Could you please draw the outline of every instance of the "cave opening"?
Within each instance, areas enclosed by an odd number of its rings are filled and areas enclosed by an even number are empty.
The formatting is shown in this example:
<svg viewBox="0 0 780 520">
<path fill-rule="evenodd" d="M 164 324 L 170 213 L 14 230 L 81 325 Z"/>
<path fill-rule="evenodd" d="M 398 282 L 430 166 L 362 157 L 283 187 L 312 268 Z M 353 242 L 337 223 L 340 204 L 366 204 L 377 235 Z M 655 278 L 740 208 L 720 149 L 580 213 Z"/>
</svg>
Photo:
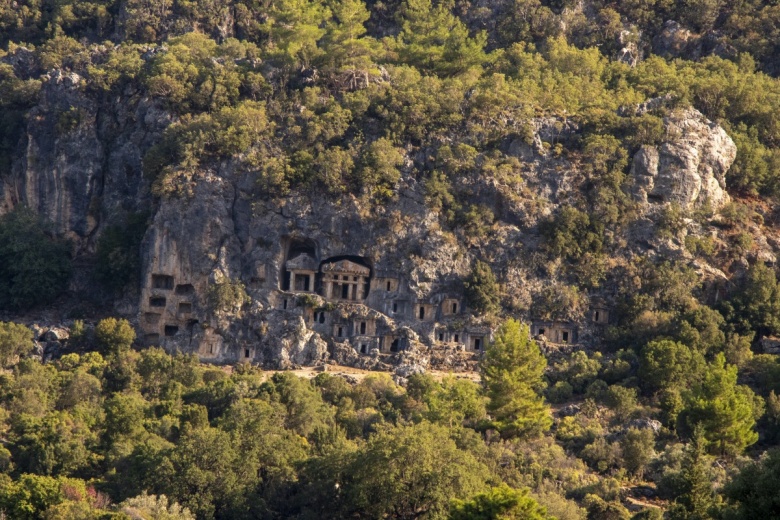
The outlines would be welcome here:
<svg viewBox="0 0 780 520">
<path fill-rule="evenodd" d="M 287 262 L 300 256 L 305 255 L 311 258 L 315 263 L 318 256 L 318 244 L 313 240 L 305 238 L 291 237 L 283 239 L 286 243 L 285 248 L 285 254 L 284 261 L 281 266 L 280 279 L 280 289 L 287 291 L 291 290 L 291 274 L 287 269 Z M 310 280 L 309 287 L 305 290 L 312 290 L 314 280 Z"/>
</svg>

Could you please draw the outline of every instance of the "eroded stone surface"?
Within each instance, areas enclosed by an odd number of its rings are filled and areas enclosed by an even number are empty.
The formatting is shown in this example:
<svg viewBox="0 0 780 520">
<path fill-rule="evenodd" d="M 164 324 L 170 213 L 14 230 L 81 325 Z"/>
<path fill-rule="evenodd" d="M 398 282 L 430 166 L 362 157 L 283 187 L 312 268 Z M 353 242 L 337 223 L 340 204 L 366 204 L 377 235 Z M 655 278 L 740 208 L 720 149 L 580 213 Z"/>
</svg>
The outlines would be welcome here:
<svg viewBox="0 0 780 520">
<path fill-rule="evenodd" d="M 677 203 L 684 209 L 692 209 L 708 203 L 715 211 L 730 201 L 725 184 L 725 175 L 736 156 L 736 146 L 723 128 L 708 120 L 694 108 L 676 112 L 665 118 L 664 123 L 668 140 L 659 146 L 644 146 L 635 154 L 631 170 L 634 196 L 642 203 L 651 204 Z"/>
</svg>

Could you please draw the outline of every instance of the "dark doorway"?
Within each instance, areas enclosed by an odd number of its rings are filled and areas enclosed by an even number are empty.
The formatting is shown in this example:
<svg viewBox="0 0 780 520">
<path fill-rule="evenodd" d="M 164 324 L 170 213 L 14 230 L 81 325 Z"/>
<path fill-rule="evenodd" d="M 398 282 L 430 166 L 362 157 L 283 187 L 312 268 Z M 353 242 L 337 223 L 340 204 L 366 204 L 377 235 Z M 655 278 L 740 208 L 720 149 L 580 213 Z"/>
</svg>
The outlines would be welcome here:
<svg viewBox="0 0 780 520">
<path fill-rule="evenodd" d="M 181 284 L 176 286 L 175 293 L 177 295 L 190 295 L 194 293 L 195 292 L 194 287 L 192 284 Z"/>
<path fill-rule="evenodd" d="M 300 274 L 296 275 L 295 282 L 296 287 L 295 288 L 296 291 L 303 291 L 307 292 L 310 291 L 310 275 L 304 275 Z"/>
<path fill-rule="evenodd" d="M 154 289 L 169 290 L 173 289 L 174 284 L 174 280 L 173 276 L 156 274 L 152 274 L 152 285 Z"/>
<path fill-rule="evenodd" d="M 149 303 L 151 307 L 165 307 L 166 305 L 166 298 L 162 297 L 151 297 Z"/>
</svg>

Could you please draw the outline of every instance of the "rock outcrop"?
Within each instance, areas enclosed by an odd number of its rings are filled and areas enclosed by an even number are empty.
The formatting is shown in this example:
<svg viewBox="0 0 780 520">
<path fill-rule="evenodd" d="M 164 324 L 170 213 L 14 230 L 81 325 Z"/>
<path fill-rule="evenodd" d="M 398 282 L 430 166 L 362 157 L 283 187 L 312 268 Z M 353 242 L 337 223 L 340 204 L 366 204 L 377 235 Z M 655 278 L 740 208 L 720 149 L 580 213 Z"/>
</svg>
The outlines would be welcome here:
<svg viewBox="0 0 780 520">
<path fill-rule="evenodd" d="M 677 22 L 672 20 L 665 22 L 660 32 L 653 40 L 652 45 L 654 53 L 667 58 L 672 58 L 685 56 L 689 59 L 696 59 L 700 57 L 702 53 L 702 44 L 700 35 L 694 33 Z"/>
<path fill-rule="evenodd" d="M 725 184 L 725 175 L 736 156 L 736 146 L 723 128 L 708 120 L 694 108 L 674 112 L 665 118 L 664 122 L 667 141 L 658 146 L 644 146 L 635 154 L 631 170 L 634 197 L 642 203 L 652 204 L 678 203 L 683 209 L 690 210 L 708 203 L 715 211 L 730 201 Z"/>
</svg>

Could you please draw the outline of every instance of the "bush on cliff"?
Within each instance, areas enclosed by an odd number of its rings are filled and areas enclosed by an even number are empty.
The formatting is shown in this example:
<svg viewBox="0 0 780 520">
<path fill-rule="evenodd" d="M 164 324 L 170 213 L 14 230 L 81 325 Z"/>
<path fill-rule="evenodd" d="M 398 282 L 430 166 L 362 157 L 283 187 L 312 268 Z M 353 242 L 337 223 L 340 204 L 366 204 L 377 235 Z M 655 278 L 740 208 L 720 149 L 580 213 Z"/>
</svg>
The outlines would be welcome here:
<svg viewBox="0 0 780 520">
<path fill-rule="evenodd" d="M 55 238 L 50 234 L 44 222 L 35 212 L 25 207 L 19 207 L 12 212 L 0 218 L 0 308 L 18 311 L 28 309 L 36 305 L 44 305 L 49 304 L 66 290 L 71 272 L 71 255 L 69 242 Z"/>
</svg>

